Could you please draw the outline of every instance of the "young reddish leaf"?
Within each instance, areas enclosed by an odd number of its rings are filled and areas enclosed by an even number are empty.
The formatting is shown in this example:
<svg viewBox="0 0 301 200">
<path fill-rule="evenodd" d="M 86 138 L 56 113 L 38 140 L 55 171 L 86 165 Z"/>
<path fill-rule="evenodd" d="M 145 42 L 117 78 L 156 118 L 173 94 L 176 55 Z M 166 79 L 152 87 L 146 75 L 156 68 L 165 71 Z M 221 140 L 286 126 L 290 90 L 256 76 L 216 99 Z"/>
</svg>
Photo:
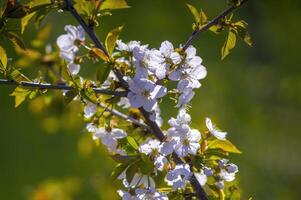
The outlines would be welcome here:
<svg viewBox="0 0 301 200">
<path fill-rule="evenodd" d="M 104 53 L 105 52 L 100 49 L 95 47 L 91 49 L 90 52 L 90 56 L 99 58 L 106 62 L 110 61 L 109 60 L 109 57 Z"/>
</svg>

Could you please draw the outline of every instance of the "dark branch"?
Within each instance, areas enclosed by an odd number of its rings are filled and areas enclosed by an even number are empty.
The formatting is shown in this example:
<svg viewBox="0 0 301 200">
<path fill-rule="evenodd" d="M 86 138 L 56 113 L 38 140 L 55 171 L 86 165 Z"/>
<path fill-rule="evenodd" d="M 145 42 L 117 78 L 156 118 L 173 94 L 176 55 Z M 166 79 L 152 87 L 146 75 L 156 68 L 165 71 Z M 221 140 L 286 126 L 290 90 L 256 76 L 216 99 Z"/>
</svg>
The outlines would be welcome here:
<svg viewBox="0 0 301 200">
<path fill-rule="evenodd" d="M 19 83 L 15 82 L 16 81 L 10 80 L 0 79 L 0 84 L 10 85 L 14 85 L 18 86 L 34 88 L 45 89 L 60 90 L 64 90 L 68 91 L 70 90 L 74 90 L 74 88 L 70 86 L 63 84 L 55 84 L 43 83 L 39 83 L 23 81 Z M 125 91 L 114 91 L 103 89 L 97 88 L 93 88 L 94 92 L 98 94 L 102 94 L 118 96 L 123 97 L 127 96 L 127 92 Z"/>
<path fill-rule="evenodd" d="M 88 34 L 91 39 L 95 44 L 97 48 L 101 49 L 107 56 L 109 56 L 107 51 L 106 49 L 98 38 L 93 30 L 93 28 L 92 30 L 78 13 L 73 6 L 72 2 L 71 1 L 73 0 L 65 0 L 66 11 L 67 9 L 74 17 L 84 29 L 87 34 Z"/>
<path fill-rule="evenodd" d="M 239 6 L 234 5 L 228 8 L 219 15 L 215 17 L 215 18 L 199 29 L 195 30 L 188 39 L 183 48 L 185 50 L 190 46 L 200 33 L 205 31 L 209 29 L 211 27 L 218 24 L 221 19 L 222 19 L 231 13 L 239 7 L 241 6 L 249 0 L 242 0 L 239 5 Z"/>
<path fill-rule="evenodd" d="M 121 118 L 125 120 L 127 120 L 140 127 L 144 129 L 151 130 L 149 126 L 142 122 L 141 122 L 138 120 L 123 113 L 115 109 L 111 109 L 107 107 L 108 106 L 101 102 L 97 104 L 99 105 L 98 106 L 102 107 L 103 108 L 112 114 Z"/>
</svg>

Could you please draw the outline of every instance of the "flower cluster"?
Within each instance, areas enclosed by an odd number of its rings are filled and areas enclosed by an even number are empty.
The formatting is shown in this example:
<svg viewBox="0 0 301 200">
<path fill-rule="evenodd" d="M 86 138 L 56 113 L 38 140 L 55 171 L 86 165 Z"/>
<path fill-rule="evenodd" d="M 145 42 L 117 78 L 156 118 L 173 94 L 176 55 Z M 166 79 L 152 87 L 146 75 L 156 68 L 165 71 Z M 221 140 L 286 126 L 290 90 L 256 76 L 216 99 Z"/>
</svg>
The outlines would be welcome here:
<svg viewBox="0 0 301 200">
<path fill-rule="evenodd" d="M 132 41 L 127 43 L 117 40 L 115 50 L 109 64 L 115 63 L 116 69 L 122 69 L 124 77 L 122 81 L 126 82 L 127 87 L 122 86 L 121 82 L 114 73 L 114 69 L 109 73 L 107 78 L 99 87 L 103 89 L 113 89 L 119 91 L 127 92 L 126 96 L 113 99 L 115 105 L 122 109 L 129 111 L 129 115 L 143 124 L 143 118 L 138 114 L 134 113 L 139 111 L 148 113 L 149 119 L 159 127 L 164 127 L 161 115 L 160 104 L 165 96 L 169 93 L 178 99 L 175 106 L 178 110 L 177 116 L 168 120 L 169 128 L 163 131 L 164 140 L 155 139 L 149 130 L 141 129 L 130 125 L 122 126 L 114 121 L 111 117 L 103 118 L 106 109 L 100 108 L 93 102 L 88 99 L 84 100 L 85 106 L 82 113 L 87 123 L 86 130 L 92 134 L 94 139 L 102 142 L 113 157 L 120 161 L 117 178 L 123 181 L 124 189 L 117 192 L 123 200 L 151 199 L 168 200 L 168 191 L 161 192 L 156 186 L 155 177 L 164 177 L 165 184 L 170 188 L 170 192 L 182 192 L 190 182 L 193 175 L 203 187 L 207 184 L 223 189 L 225 182 L 233 181 L 238 170 L 237 166 L 222 158 L 207 163 L 205 158 L 210 158 L 206 151 L 209 147 L 208 143 L 216 141 L 225 142 L 227 133 L 218 129 L 208 117 L 205 121 L 207 129 L 203 132 L 191 127 L 191 118 L 188 105 L 195 94 L 193 90 L 201 86 L 200 80 L 206 78 L 207 70 L 202 64 L 202 59 L 196 55 L 196 49 L 191 45 L 187 49 L 177 48 L 169 41 L 162 42 L 159 49 L 150 49 L 148 45 L 143 45 L 137 41 Z M 66 33 L 57 39 L 61 57 L 67 61 L 71 76 L 79 73 L 79 66 L 76 62 L 76 53 L 79 49 L 79 45 L 83 44 L 85 37 L 82 28 L 69 25 L 65 27 Z M 169 83 L 174 81 L 178 82 L 176 88 L 172 89 Z M 101 96 L 97 100 L 101 99 L 105 102 L 113 100 Z M 173 160 L 174 158 L 181 159 L 180 163 Z M 185 160 L 190 160 L 193 162 L 188 164 Z M 198 159 L 202 159 L 197 163 L 193 163 Z M 197 164 L 198 169 L 192 165 Z M 139 132 L 139 136 L 134 135 Z"/>
<path fill-rule="evenodd" d="M 68 34 L 64 34 L 57 38 L 57 44 L 60 49 L 60 55 L 68 64 L 68 68 L 71 74 L 74 75 L 78 74 L 80 70 L 80 66 L 76 61 L 76 55 L 75 53 L 79 51 L 79 47 L 85 40 L 85 34 L 84 30 L 81 26 L 77 26 L 67 25 L 65 26 L 65 30 Z"/>
</svg>

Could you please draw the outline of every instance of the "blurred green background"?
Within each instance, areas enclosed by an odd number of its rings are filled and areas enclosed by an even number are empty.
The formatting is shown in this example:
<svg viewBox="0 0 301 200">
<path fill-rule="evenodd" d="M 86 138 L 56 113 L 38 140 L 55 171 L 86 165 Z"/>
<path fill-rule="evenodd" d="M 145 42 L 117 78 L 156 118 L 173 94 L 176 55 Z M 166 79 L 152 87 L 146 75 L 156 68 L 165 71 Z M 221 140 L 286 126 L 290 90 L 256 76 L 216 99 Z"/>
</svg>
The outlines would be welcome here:
<svg viewBox="0 0 301 200">
<path fill-rule="evenodd" d="M 225 34 L 215 35 L 209 32 L 202 34 L 194 43 L 208 70 L 208 75 L 193 101 L 192 117 L 194 127 L 203 126 L 205 116 L 212 117 L 222 129 L 228 131 L 230 139 L 244 152 L 241 156 L 232 156 L 233 161 L 239 165 L 240 169 L 239 177 L 243 193 L 243 200 L 251 196 L 255 199 L 300 199 L 301 167 L 300 153 L 301 125 L 301 70 L 299 61 L 301 49 L 300 38 L 301 4 L 299 0 L 290 0 L 284 1 L 267 0 L 263 1 L 250 1 L 234 15 L 249 22 L 249 30 L 253 38 L 254 48 L 248 48 L 241 40 L 225 61 L 220 61 L 220 50 L 225 38 Z M 1 199 L 16 200 L 25 199 L 46 200 L 51 199 L 46 195 L 51 194 L 53 199 L 61 200 L 76 199 L 86 200 L 95 199 L 117 199 L 110 175 L 114 163 L 100 147 L 96 147 L 84 130 L 84 126 L 78 114 L 79 110 L 77 105 L 70 105 L 67 109 L 59 100 L 55 106 L 40 114 L 34 112 L 39 109 L 39 102 L 25 103 L 15 110 L 13 98 L 8 96 L 14 88 L 7 86 L 0 86 L 0 189 Z M 191 31 L 192 17 L 184 3 L 189 2 L 204 10 L 212 18 L 226 7 L 225 1 L 215 0 L 176 1 L 172 0 L 129 0 L 130 9 L 113 12 L 113 16 L 104 18 L 97 30 L 102 40 L 110 29 L 125 24 L 121 38 L 126 41 L 139 40 L 157 48 L 162 41 L 169 40 L 178 45 L 185 42 Z M 54 44 L 58 35 L 62 33 L 65 24 L 77 24 L 68 13 L 52 12 L 42 24 L 53 24 L 49 43 Z M 166 122 L 167 117 L 175 114 L 175 110 L 167 103 L 163 106 L 163 116 Z M 25 38 L 32 38 L 36 30 L 32 25 L 25 33 Z M 93 66 L 86 66 L 83 71 L 94 71 Z M 10 57 L 15 57 L 11 48 L 8 52 Z"/>
</svg>

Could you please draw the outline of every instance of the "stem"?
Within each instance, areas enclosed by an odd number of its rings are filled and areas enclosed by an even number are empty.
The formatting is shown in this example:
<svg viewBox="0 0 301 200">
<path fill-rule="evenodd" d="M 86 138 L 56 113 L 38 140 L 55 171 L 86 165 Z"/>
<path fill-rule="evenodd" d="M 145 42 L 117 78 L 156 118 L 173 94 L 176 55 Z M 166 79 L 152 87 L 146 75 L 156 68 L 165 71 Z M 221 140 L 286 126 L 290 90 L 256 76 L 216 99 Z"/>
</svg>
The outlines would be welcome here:
<svg viewBox="0 0 301 200">
<path fill-rule="evenodd" d="M 211 27 L 218 24 L 221 19 L 222 19 L 231 13 L 239 7 L 241 6 L 249 0 L 241 0 L 239 5 L 234 5 L 230 7 L 223 11 L 220 15 L 216 16 L 213 20 L 210 21 L 205 25 L 199 29 L 196 30 L 192 33 L 183 47 L 183 50 L 185 50 L 190 46 L 200 33 L 205 31 L 209 29 Z"/>
<path fill-rule="evenodd" d="M 127 120 L 140 127 L 145 129 L 150 130 L 150 127 L 144 123 L 139 121 L 140 120 L 138 120 L 123 113 L 115 109 L 111 109 L 107 107 L 107 105 L 101 102 L 97 104 L 99 106 L 110 112 L 112 114 L 121 118 L 125 120 Z"/>
<path fill-rule="evenodd" d="M 12 80 L 0 79 L 0 86 L 1 84 L 8 85 L 15 85 L 19 86 L 35 88 L 44 89 L 63 90 L 67 90 L 67 91 L 75 89 L 73 87 L 63 84 L 57 84 L 41 83 L 37 83 L 33 82 L 23 81 L 19 83 Z M 127 92 L 125 91 L 114 91 L 103 89 L 97 88 L 93 88 L 94 92 L 98 94 L 114 95 L 115 96 L 125 97 L 127 94 Z"/>
</svg>

